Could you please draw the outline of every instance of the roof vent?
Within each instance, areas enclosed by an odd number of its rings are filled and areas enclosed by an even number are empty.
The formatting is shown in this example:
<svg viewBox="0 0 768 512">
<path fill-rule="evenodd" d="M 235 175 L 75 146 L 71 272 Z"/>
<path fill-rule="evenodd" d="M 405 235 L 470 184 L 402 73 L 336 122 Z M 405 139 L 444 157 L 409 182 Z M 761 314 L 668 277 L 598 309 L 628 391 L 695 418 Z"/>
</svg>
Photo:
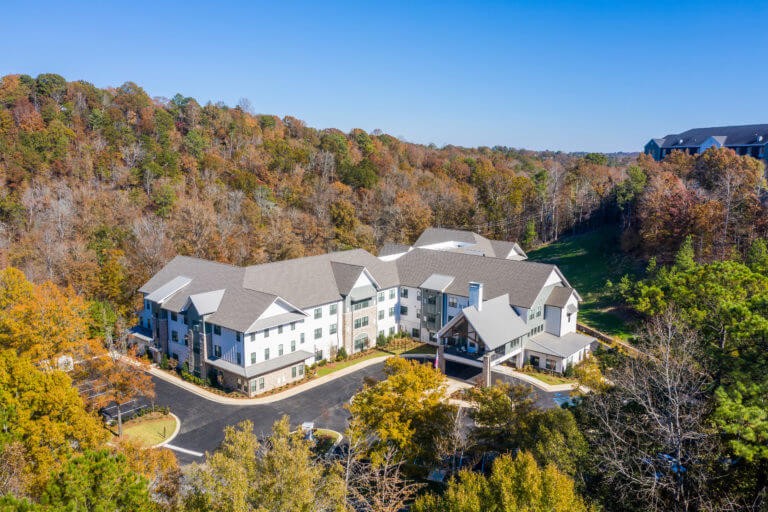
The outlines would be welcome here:
<svg viewBox="0 0 768 512">
<path fill-rule="evenodd" d="M 683 139 L 679 139 L 678 141 L 678 145 L 682 145 L 683 143 Z"/>
</svg>

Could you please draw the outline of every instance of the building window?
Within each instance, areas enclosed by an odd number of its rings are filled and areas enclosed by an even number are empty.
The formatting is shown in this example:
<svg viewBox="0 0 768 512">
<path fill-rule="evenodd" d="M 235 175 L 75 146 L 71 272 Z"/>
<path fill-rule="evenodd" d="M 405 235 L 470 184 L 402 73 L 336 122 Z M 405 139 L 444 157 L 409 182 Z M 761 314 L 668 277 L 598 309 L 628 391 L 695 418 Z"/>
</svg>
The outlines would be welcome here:
<svg viewBox="0 0 768 512">
<path fill-rule="evenodd" d="M 214 334 L 219 335 L 221 335 L 221 327 L 217 325 L 215 325 L 214 324 L 213 329 Z"/>
<path fill-rule="evenodd" d="M 378 333 L 377 337 L 383 337 L 385 335 L 385 331 L 383 330 L 379 330 Z"/>
<path fill-rule="evenodd" d="M 259 386 L 259 390 L 263 390 L 264 388 L 265 383 L 264 382 L 264 377 L 260 377 L 258 381 Z"/>
<path fill-rule="evenodd" d="M 251 364 L 256 364 L 257 355 L 256 352 L 251 352 L 251 358 L 250 356 Z"/>
<path fill-rule="evenodd" d="M 420 336 L 419 329 L 417 328 L 412 328 L 412 334 L 411 334 L 413 338 L 419 338 Z"/>
<path fill-rule="evenodd" d="M 354 321 L 354 328 L 356 329 L 364 327 L 368 325 L 369 321 L 368 317 L 366 315 L 365 317 L 357 318 Z"/>
<path fill-rule="evenodd" d="M 283 326 L 281 325 L 277 327 L 277 332 L 278 334 L 282 334 L 283 330 Z"/>
<path fill-rule="evenodd" d="M 264 330 L 264 338 L 268 338 L 269 337 L 269 333 L 270 331 L 268 328 Z"/>
<path fill-rule="evenodd" d="M 388 311 L 388 315 L 389 317 L 393 317 L 395 314 L 395 307 L 390 307 Z"/>
<path fill-rule="evenodd" d="M 389 334 L 392 335 L 395 333 L 395 327 L 393 326 L 389 328 Z"/>
<path fill-rule="evenodd" d="M 173 312 L 170 313 L 171 317 L 171 320 L 175 322 L 179 319 L 178 318 L 177 313 Z"/>
<path fill-rule="evenodd" d="M 265 348 L 264 353 L 264 361 L 269 360 L 270 356 L 270 353 L 269 348 Z"/>
<path fill-rule="evenodd" d="M 378 318 L 379 320 L 383 320 L 385 316 L 385 312 L 384 310 L 380 310 L 378 313 Z"/>
<path fill-rule="evenodd" d="M 555 370 L 556 366 L 556 361 L 551 359 L 546 359 L 545 365 L 547 370 Z"/>
<path fill-rule="evenodd" d="M 314 339 L 318 339 L 322 337 L 322 328 L 316 328 L 314 331 Z"/>
<path fill-rule="evenodd" d="M 257 382 L 256 380 L 252 380 L 251 382 L 250 380 L 250 389 L 251 393 L 255 393 L 257 390 Z"/>
<path fill-rule="evenodd" d="M 537 318 L 538 317 L 541 316 L 542 312 L 542 306 L 538 306 L 536 313 Z"/>
<path fill-rule="evenodd" d="M 241 334 L 240 332 L 236 332 L 236 341 L 239 342 L 241 341 Z"/>
<path fill-rule="evenodd" d="M 240 365 L 242 364 L 241 357 L 241 353 L 239 352 L 236 353 L 237 364 Z"/>
<path fill-rule="evenodd" d="M 535 312 L 532 310 L 530 310 L 528 315 L 528 319 L 531 320 L 535 317 Z"/>
<path fill-rule="evenodd" d="M 405 306 L 401 306 L 400 309 L 400 315 L 403 316 L 407 316 L 408 312 L 408 308 Z"/>
<path fill-rule="evenodd" d="M 221 357 L 221 346 L 217 345 L 214 345 L 214 356 L 217 357 Z"/>
<path fill-rule="evenodd" d="M 291 370 L 292 378 L 296 378 L 297 374 L 297 367 L 295 366 L 291 368 Z"/>
<path fill-rule="evenodd" d="M 172 330 L 171 333 L 171 340 L 175 342 L 178 342 L 178 333 L 176 330 Z"/>
<path fill-rule="evenodd" d="M 337 314 L 337 305 L 335 304 L 331 304 L 329 308 L 329 313 L 330 315 L 334 315 Z"/>
<path fill-rule="evenodd" d="M 291 331 L 294 331 L 296 326 L 296 323 L 291 321 L 290 326 Z"/>
<path fill-rule="evenodd" d="M 305 341 L 305 335 L 304 333 L 300 333 L 300 344 L 303 344 Z"/>
<path fill-rule="evenodd" d="M 406 288 L 402 288 L 400 292 L 400 296 L 403 298 L 408 298 L 408 289 Z"/>
<path fill-rule="evenodd" d="M 329 334 L 336 334 L 337 332 L 337 324 L 334 323 L 329 326 Z"/>
<path fill-rule="evenodd" d="M 291 352 L 294 352 L 296 349 L 296 342 L 295 340 L 291 340 Z"/>
<path fill-rule="evenodd" d="M 298 366 L 299 375 L 303 376 L 304 374 L 304 365 L 302 362 L 302 364 Z"/>
<path fill-rule="evenodd" d="M 316 350 L 315 356 L 315 360 L 318 361 L 323 360 L 323 351 L 321 350 Z"/>
<path fill-rule="evenodd" d="M 378 297 L 378 301 L 381 302 L 385 300 L 385 293 L 383 292 L 379 292 Z"/>
<path fill-rule="evenodd" d="M 279 344 L 278 347 L 278 356 L 282 356 L 284 352 L 283 348 L 283 344 Z"/>
<path fill-rule="evenodd" d="M 395 297 L 395 289 L 390 289 L 389 292 L 389 299 L 394 299 Z"/>
<path fill-rule="evenodd" d="M 454 317 L 453 315 L 449 315 L 447 320 L 448 320 L 449 323 Z"/>
<path fill-rule="evenodd" d="M 320 319 L 322 316 L 322 309 L 320 308 L 316 308 L 314 311 L 314 318 L 316 319 Z"/>
<path fill-rule="evenodd" d="M 457 307 L 458 303 L 456 298 L 454 297 L 449 297 L 448 302 L 449 307 L 453 307 L 453 308 Z"/>
<path fill-rule="evenodd" d="M 353 303 L 353 311 L 358 311 L 358 310 L 370 307 L 371 301 L 370 297 L 367 299 Z"/>
</svg>

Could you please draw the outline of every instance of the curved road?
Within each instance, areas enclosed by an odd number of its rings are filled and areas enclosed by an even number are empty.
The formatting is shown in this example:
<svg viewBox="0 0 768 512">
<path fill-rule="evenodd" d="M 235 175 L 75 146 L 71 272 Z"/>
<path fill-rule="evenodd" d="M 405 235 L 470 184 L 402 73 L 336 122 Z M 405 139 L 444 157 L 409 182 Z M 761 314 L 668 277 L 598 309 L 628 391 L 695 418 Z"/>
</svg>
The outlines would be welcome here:
<svg viewBox="0 0 768 512">
<path fill-rule="evenodd" d="M 221 404 L 204 398 L 168 382 L 154 377 L 156 396 L 155 403 L 169 408 L 182 421 L 178 435 L 169 442 L 181 464 L 204 461 L 200 454 L 214 451 L 224 439 L 224 428 L 248 419 L 253 423 L 255 432 L 261 437 L 268 435 L 274 422 L 287 414 L 293 426 L 308 421 L 314 422 L 317 427 L 344 431 L 348 414 L 344 406 L 362 387 L 366 377 L 378 380 L 384 377 L 382 362 L 338 378 L 294 396 L 270 404 L 242 405 Z M 470 367 L 448 364 L 447 371 L 448 375 L 466 379 L 477 375 L 478 371 Z M 545 408 L 554 406 L 552 394 L 536 390 L 538 406 Z M 496 373 L 493 377 L 508 381 L 515 381 L 510 377 Z"/>
</svg>

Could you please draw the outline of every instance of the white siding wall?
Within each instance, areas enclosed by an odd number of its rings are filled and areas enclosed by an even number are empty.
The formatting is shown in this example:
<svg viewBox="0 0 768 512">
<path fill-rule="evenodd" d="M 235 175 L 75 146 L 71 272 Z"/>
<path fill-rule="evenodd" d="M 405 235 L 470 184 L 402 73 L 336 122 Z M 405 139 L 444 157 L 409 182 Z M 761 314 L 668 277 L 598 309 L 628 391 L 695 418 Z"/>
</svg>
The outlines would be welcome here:
<svg viewBox="0 0 768 512">
<path fill-rule="evenodd" d="M 313 353 L 313 346 L 305 332 L 306 320 L 293 323 L 295 329 L 292 329 L 290 323 L 268 329 L 269 335 L 265 337 L 265 330 L 247 334 L 245 344 L 244 365 L 248 366 L 266 361 L 265 354 L 265 349 L 269 348 L 269 359 L 279 358 L 280 344 L 283 348 L 283 356 L 291 352 L 291 342 L 295 340 L 295 350 L 306 350 Z M 301 333 L 305 333 L 305 340 L 303 344 L 301 342 Z M 252 353 L 255 353 L 255 363 L 252 363 Z"/>
<path fill-rule="evenodd" d="M 560 321 L 561 329 L 558 335 L 561 336 L 568 333 L 576 332 L 578 311 L 578 302 L 574 295 L 572 295 L 566 304 L 566 307 L 561 312 L 561 319 Z M 569 321 L 567 310 L 572 304 L 577 310 L 577 312 L 571 314 Z"/>
<path fill-rule="evenodd" d="M 377 294 L 377 316 L 376 320 L 377 330 L 377 337 L 381 332 L 386 336 L 390 334 L 390 330 L 395 333 L 399 330 L 397 321 L 399 304 L 399 291 L 397 287 L 380 290 Z M 383 293 L 383 300 L 380 299 Z M 383 315 L 383 319 L 379 318 Z M 392 313 L 390 316 L 390 310 Z"/>
<path fill-rule="evenodd" d="M 559 336 L 560 335 L 561 319 L 564 316 L 561 309 L 553 306 L 545 306 L 545 328 L 546 332 Z"/>
<path fill-rule="evenodd" d="M 342 327 L 341 323 L 343 304 L 340 300 L 336 302 L 330 303 L 304 309 L 304 312 L 309 315 L 305 322 L 305 344 L 301 348 L 313 353 L 322 349 L 323 354 L 323 358 L 329 358 L 331 347 L 337 347 L 341 346 Z M 315 339 L 315 329 L 322 329 L 322 334 L 319 339 Z M 336 304 L 336 314 L 330 315 L 330 305 Z M 315 311 L 318 307 L 321 311 L 321 317 L 315 320 Z M 330 326 L 336 323 L 336 334 L 330 334 Z"/>
<path fill-rule="evenodd" d="M 408 289 L 408 297 L 406 298 L 402 297 L 400 293 L 398 293 L 399 300 L 396 306 L 396 316 L 401 327 L 407 334 L 411 335 L 414 328 L 418 329 L 420 326 L 420 320 L 417 311 L 420 311 L 421 305 L 418 299 L 418 288 L 405 287 L 401 287 L 400 290 L 404 289 Z M 407 307 L 407 315 L 401 315 L 400 312 L 401 306 Z"/>
<path fill-rule="evenodd" d="M 238 343 L 236 332 L 230 329 L 220 327 L 220 334 L 215 334 L 215 327 L 211 327 L 210 353 L 215 359 L 217 346 L 221 348 L 221 359 L 229 362 L 233 364 L 237 364 L 237 354 L 240 353 L 240 364 L 242 367 L 244 360 L 243 345 L 242 338 Z"/>
<path fill-rule="evenodd" d="M 188 346 L 185 345 L 184 338 L 187 332 L 187 327 L 184 323 L 184 314 L 177 314 L 177 320 L 173 321 L 170 313 L 169 312 L 168 323 L 168 333 L 169 353 L 178 355 L 178 360 L 182 363 L 188 359 Z M 175 343 L 172 338 L 172 334 L 175 330 L 177 334 L 177 341 Z"/>
</svg>

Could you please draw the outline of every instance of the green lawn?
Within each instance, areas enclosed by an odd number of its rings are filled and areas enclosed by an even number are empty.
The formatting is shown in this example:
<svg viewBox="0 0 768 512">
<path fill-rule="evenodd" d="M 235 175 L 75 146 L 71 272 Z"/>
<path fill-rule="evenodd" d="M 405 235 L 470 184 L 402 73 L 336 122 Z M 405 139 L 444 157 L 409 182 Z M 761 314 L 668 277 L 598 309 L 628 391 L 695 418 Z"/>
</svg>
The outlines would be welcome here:
<svg viewBox="0 0 768 512">
<path fill-rule="evenodd" d="M 317 376 L 321 377 L 342 369 L 373 358 L 390 354 L 377 350 L 373 350 L 368 354 L 358 358 L 337 362 L 327 364 L 317 369 Z"/>
<path fill-rule="evenodd" d="M 575 379 L 569 379 L 564 377 L 538 372 L 525 372 L 525 374 L 535 378 L 545 383 L 550 385 L 571 384 L 577 382 Z"/>
<path fill-rule="evenodd" d="M 619 246 L 618 229 L 614 226 L 608 226 L 599 230 L 580 235 L 569 236 L 528 252 L 529 260 L 557 264 L 572 286 L 579 292 L 584 301 L 580 304 L 579 321 L 607 334 L 623 338 L 629 337 L 632 332 L 627 315 L 606 293 L 606 281 L 618 282 L 624 274 L 636 275 L 640 272 L 639 262 L 622 253 Z"/>
<path fill-rule="evenodd" d="M 396 349 L 388 350 L 393 353 L 397 355 L 420 354 L 429 354 L 434 355 L 436 352 L 436 347 L 431 345 L 421 344 L 415 347 L 407 349 Z"/>
<path fill-rule="evenodd" d="M 176 429 L 176 421 L 174 417 L 170 415 L 160 415 L 151 418 L 143 417 L 126 423 L 123 427 L 123 435 L 136 441 L 145 446 L 149 447 L 161 443 L 170 437 Z"/>
</svg>

